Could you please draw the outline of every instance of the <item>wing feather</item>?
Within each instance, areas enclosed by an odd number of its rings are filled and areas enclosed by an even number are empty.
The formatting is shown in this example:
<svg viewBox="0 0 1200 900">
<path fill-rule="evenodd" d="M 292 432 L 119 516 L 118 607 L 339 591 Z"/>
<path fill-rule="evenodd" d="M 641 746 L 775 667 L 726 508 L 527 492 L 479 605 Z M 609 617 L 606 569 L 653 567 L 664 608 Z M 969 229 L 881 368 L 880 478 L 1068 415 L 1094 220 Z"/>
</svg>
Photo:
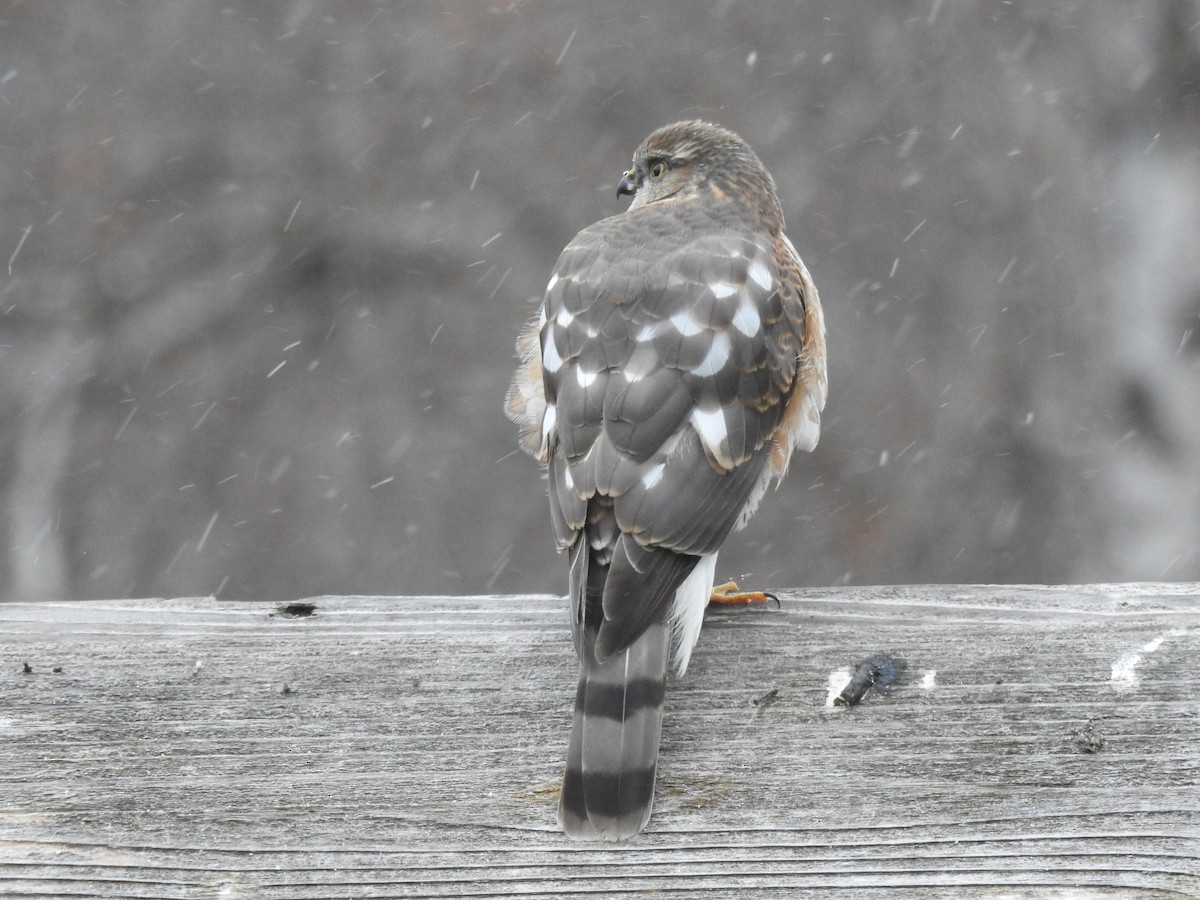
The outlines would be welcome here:
<svg viewBox="0 0 1200 900">
<path fill-rule="evenodd" d="M 561 253 L 546 293 L 536 351 L 523 336 L 521 371 L 512 391 L 514 414 L 522 416 L 522 446 L 528 449 L 543 428 L 529 424 L 539 408 L 527 399 L 532 370 L 540 363 L 544 408 L 554 409 L 553 438 L 540 442 L 550 461 L 552 519 L 560 548 L 572 547 L 583 533 L 599 534 L 601 521 L 614 536 L 596 654 L 608 654 L 626 647 L 650 624 L 667 616 L 673 595 L 701 555 L 712 554 L 741 518 L 744 507 L 761 480 L 796 370 L 799 337 L 787 316 L 771 247 L 762 237 L 735 223 L 713 232 L 711 221 L 687 222 L 687 207 L 654 203 L 602 221 L 581 232 Z"/>
</svg>

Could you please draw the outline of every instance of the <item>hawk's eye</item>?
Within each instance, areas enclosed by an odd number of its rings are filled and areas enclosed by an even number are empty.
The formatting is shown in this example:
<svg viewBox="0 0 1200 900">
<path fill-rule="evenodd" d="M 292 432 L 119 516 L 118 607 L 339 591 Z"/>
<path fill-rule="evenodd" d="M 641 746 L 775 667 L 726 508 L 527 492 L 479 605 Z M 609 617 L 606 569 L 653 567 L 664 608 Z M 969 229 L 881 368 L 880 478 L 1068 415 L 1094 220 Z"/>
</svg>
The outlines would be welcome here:
<svg viewBox="0 0 1200 900">
<path fill-rule="evenodd" d="M 654 178 L 661 178 L 666 172 L 668 167 L 665 161 L 661 160 L 656 160 L 651 163 L 648 170 L 651 177 Z"/>
</svg>

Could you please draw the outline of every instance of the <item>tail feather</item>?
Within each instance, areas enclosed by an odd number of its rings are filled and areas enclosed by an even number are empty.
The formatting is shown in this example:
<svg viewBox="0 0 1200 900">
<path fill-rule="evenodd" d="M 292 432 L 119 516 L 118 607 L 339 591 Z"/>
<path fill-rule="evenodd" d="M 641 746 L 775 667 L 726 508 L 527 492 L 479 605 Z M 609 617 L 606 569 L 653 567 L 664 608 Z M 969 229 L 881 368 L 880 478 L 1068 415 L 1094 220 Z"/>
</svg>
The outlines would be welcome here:
<svg viewBox="0 0 1200 900">
<path fill-rule="evenodd" d="M 586 839 L 625 840 L 639 833 L 651 815 L 662 719 L 670 632 L 665 624 L 653 624 L 628 648 L 597 664 L 592 651 L 596 635 L 590 628 L 583 636 L 585 648 L 559 811 L 560 826 L 571 837 Z"/>
</svg>

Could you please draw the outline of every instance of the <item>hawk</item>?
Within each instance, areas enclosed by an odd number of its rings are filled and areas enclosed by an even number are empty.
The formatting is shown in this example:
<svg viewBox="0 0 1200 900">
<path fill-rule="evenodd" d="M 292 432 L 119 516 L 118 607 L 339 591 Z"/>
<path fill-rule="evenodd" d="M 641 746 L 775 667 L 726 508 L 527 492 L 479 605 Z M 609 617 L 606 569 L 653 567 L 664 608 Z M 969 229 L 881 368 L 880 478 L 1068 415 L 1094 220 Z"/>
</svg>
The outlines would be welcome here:
<svg viewBox="0 0 1200 900">
<path fill-rule="evenodd" d="M 638 148 L 616 191 L 633 198 L 627 210 L 585 228 L 562 250 L 538 313 L 517 341 L 520 364 L 506 399 L 506 412 L 519 426 L 519 445 L 547 465 L 552 526 L 558 549 L 568 554 L 572 634 L 581 669 L 559 810 L 559 824 L 572 838 L 622 840 L 640 833 L 651 813 L 669 658 L 677 676 L 684 674 L 711 595 L 718 550 L 730 532 L 745 525 L 768 487 L 783 478 L 794 450 L 816 446 L 827 388 L 823 316 L 815 286 L 788 237 L 773 179 L 748 145 L 729 129 L 688 120 L 655 130 Z"/>
</svg>

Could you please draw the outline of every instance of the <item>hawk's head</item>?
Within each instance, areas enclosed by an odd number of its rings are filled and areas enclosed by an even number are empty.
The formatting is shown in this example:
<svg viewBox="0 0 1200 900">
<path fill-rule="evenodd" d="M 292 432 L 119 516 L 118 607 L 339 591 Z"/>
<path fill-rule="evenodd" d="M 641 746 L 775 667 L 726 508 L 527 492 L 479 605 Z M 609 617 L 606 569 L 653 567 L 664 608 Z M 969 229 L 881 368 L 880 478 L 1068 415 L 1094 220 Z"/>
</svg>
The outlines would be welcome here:
<svg viewBox="0 0 1200 900">
<path fill-rule="evenodd" d="M 684 121 L 663 127 L 651 133 L 634 153 L 632 165 L 619 182 L 618 195 L 633 195 L 630 209 L 673 198 L 684 200 L 704 196 L 707 202 L 728 210 L 733 209 L 767 221 L 769 227 L 782 228 L 783 219 L 773 180 L 748 144 L 735 133 L 719 126 L 701 121 Z"/>
</svg>

